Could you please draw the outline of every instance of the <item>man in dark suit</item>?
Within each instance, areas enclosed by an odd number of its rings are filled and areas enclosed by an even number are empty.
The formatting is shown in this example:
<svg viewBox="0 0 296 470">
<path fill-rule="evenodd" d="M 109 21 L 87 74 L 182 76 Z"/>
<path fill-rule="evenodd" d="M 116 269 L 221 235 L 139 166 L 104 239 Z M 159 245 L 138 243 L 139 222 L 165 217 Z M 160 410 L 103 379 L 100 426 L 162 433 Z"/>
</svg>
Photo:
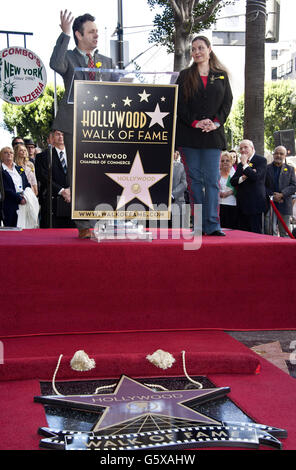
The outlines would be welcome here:
<svg viewBox="0 0 296 470">
<path fill-rule="evenodd" d="M 52 146 L 52 168 L 50 176 L 49 164 L 50 150 L 48 149 L 36 155 L 35 162 L 36 175 L 39 186 L 39 200 L 41 208 L 40 228 L 50 228 L 50 181 L 52 185 L 52 228 L 72 228 L 76 226 L 71 219 L 71 205 L 70 207 L 71 198 L 69 178 L 67 167 L 67 155 L 64 144 L 63 133 L 60 131 L 54 130 L 50 133 L 49 140 Z"/>
<path fill-rule="evenodd" d="M 243 140 L 240 144 L 240 162 L 235 173 L 230 180 L 231 185 L 236 188 L 237 192 L 238 226 L 240 230 L 248 231 L 258 233 L 262 233 L 263 229 L 262 218 L 267 207 L 265 189 L 265 181 L 267 161 L 263 156 L 256 155 L 253 142 L 249 140 Z"/>
<path fill-rule="evenodd" d="M 265 183 L 266 189 L 266 193 L 268 197 L 273 197 L 273 202 L 279 211 L 284 222 L 290 231 L 290 217 L 293 213 L 292 202 L 292 196 L 296 191 L 296 182 L 294 166 L 286 164 L 285 160 L 287 155 L 287 149 L 283 146 L 279 146 L 275 148 L 273 155 L 273 162 L 267 166 L 266 179 Z M 270 208 L 265 217 L 265 233 L 277 235 L 277 227 L 278 225 L 280 237 L 288 236 L 282 224 L 278 221 L 275 213 L 273 213 L 271 218 L 271 211 Z"/>
<path fill-rule="evenodd" d="M 70 99 L 73 103 L 73 95 L 74 87 L 72 83 L 75 68 L 94 68 L 98 62 L 102 69 L 109 69 L 113 68 L 112 59 L 97 53 L 98 30 L 94 22 L 95 18 L 91 15 L 87 14 L 78 17 L 74 20 L 72 13 L 65 10 L 60 16 L 62 32 L 58 39 L 53 51 L 50 61 L 50 67 L 55 71 L 61 75 L 64 81 L 65 91 L 63 98 L 60 103 L 58 111 L 53 124 L 53 128 L 63 132 L 68 159 L 68 170 L 71 182 L 72 177 L 73 141 L 73 105 L 68 103 L 69 93 L 71 94 Z M 76 225 L 79 230 L 79 238 L 90 238 L 91 234 L 89 229 L 91 225 L 89 221 L 86 220 L 82 221 L 77 221 Z M 95 80 L 97 74 L 91 74 L 87 72 L 77 71 L 75 74 L 75 80 Z M 73 23 L 73 33 L 76 46 L 75 50 L 68 50 L 70 39 L 72 21 Z"/>
<path fill-rule="evenodd" d="M 172 188 L 172 215 L 171 222 L 173 228 L 178 227 L 189 227 L 189 222 L 190 214 L 187 218 L 187 208 L 185 198 L 185 192 L 187 189 L 187 182 L 185 169 L 183 164 L 180 160 L 180 155 L 179 151 L 175 151 L 174 154 L 173 175 Z"/>
</svg>

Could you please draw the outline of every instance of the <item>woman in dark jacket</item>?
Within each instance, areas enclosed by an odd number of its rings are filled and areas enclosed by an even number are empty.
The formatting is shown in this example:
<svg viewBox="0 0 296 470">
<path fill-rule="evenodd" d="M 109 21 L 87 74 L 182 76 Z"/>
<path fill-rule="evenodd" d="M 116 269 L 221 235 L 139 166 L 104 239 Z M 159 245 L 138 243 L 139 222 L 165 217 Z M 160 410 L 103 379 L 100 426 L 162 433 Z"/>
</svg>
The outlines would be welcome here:
<svg viewBox="0 0 296 470">
<path fill-rule="evenodd" d="M 4 192 L 3 211 L 3 218 L 4 226 L 15 227 L 17 226 L 19 204 L 22 205 L 26 204 L 26 200 L 23 195 L 25 188 L 30 186 L 23 168 L 14 163 L 14 151 L 9 147 L 3 147 L 0 152 L 0 157 L 2 164 L 2 176 Z"/>
<path fill-rule="evenodd" d="M 198 36 L 192 42 L 192 52 L 193 64 L 188 68 L 180 72 L 177 82 L 179 86 L 176 143 L 180 151 L 186 171 L 189 190 L 192 204 L 202 204 L 202 230 L 204 234 L 222 236 L 226 235 L 221 231 L 219 217 L 219 172 L 221 151 L 226 149 L 226 142 L 223 125 L 229 115 L 232 103 L 232 94 L 227 73 L 225 69 L 220 63 L 211 48 L 209 40 L 203 36 Z M 199 222 L 195 220 L 195 227 L 200 226 Z"/>
</svg>

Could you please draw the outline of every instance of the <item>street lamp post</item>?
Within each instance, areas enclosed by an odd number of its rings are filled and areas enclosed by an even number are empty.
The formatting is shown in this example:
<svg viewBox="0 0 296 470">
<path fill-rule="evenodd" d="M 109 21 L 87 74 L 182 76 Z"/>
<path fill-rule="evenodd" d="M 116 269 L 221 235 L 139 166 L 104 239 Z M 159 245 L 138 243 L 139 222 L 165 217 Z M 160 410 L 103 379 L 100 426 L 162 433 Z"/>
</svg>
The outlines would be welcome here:
<svg viewBox="0 0 296 470">
<path fill-rule="evenodd" d="M 122 4 L 122 0 L 118 0 L 118 17 L 117 32 L 117 36 L 118 56 L 117 65 L 119 69 L 124 69 L 123 44 L 123 23 Z"/>
</svg>

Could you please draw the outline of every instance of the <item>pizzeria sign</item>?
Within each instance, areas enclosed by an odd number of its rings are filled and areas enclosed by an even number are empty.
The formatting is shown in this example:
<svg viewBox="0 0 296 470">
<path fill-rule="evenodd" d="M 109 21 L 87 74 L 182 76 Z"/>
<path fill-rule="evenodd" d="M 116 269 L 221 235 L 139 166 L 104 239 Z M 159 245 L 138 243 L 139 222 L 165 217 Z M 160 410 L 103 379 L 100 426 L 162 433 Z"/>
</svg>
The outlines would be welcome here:
<svg viewBox="0 0 296 470">
<path fill-rule="evenodd" d="M 0 51 L 0 97 L 5 101 L 11 104 L 20 105 L 30 104 L 40 97 L 43 93 L 47 82 L 47 76 L 45 67 L 40 58 L 33 51 L 21 47 L 15 46 L 4 49 Z"/>
</svg>

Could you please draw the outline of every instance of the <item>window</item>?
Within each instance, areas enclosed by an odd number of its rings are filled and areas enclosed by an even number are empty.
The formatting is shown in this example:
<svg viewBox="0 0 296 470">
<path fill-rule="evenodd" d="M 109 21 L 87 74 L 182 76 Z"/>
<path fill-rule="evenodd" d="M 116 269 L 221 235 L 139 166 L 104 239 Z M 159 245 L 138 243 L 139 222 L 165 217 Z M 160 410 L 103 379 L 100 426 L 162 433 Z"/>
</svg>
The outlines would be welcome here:
<svg viewBox="0 0 296 470">
<path fill-rule="evenodd" d="M 283 63 L 282 66 L 281 64 L 278 68 L 278 77 L 280 78 L 284 76 L 285 74 L 285 67 Z"/>
<path fill-rule="evenodd" d="M 292 73 L 293 65 L 293 63 L 292 58 L 286 65 L 286 74 L 288 74 Z"/>
<path fill-rule="evenodd" d="M 233 32 L 213 31 L 212 36 L 212 42 L 214 46 L 244 46 L 245 44 L 245 32 Z"/>
<path fill-rule="evenodd" d="M 277 67 L 272 67 L 271 74 L 271 78 L 272 80 L 276 80 L 278 78 L 277 71 Z"/>
</svg>

